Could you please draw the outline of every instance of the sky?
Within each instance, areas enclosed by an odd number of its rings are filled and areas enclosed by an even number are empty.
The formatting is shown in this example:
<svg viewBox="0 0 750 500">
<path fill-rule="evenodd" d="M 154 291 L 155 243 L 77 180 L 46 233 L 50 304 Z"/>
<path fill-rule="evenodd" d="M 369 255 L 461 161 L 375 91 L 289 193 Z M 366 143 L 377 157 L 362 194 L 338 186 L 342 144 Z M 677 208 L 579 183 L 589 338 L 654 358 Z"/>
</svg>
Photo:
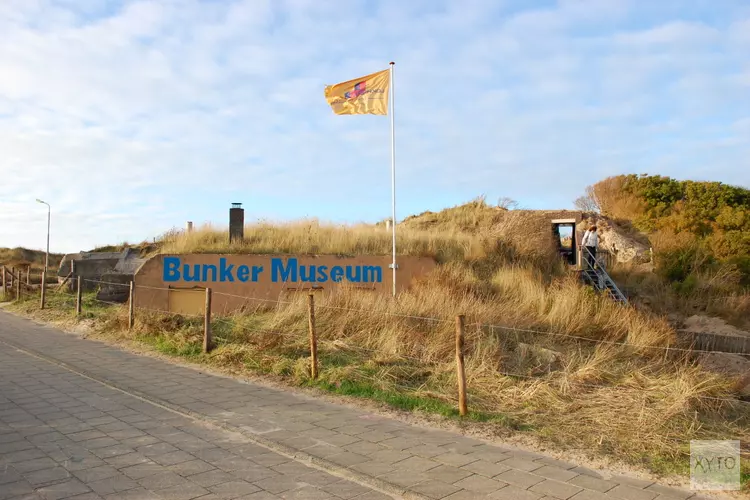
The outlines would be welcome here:
<svg viewBox="0 0 750 500">
<path fill-rule="evenodd" d="M 47 207 L 34 201 L 38 198 L 51 204 L 50 251 L 75 252 L 101 245 L 148 240 L 187 222 L 227 227 L 231 202 L 242 202 L 247 221 L 313 218 L 336 223 L 376 222 L 391 215 L 390 121 L 386 115 L 335 115 L 324 99 L 323 87 L 380 71 L 394 60 L 396 218 L 461 204 L 483 194 L 489 204 L 508 196 L 524 208 L 569 209 L 586 186 L 613 174 L 640 173 L 667 175 L 680 179 L 714 180 L 750 188 L 750 3 L 745 0 L 209 0 L 1 0 L 0 5 L 0 246 L 44 249 L 47 235 Z"/>
</svg>

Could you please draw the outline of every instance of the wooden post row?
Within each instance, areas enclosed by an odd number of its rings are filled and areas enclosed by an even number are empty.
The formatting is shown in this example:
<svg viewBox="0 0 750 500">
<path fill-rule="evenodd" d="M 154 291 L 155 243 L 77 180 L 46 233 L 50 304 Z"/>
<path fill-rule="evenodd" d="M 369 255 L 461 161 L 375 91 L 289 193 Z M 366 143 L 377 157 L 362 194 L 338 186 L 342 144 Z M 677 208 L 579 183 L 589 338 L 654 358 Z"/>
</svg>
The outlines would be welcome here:
<svg viewBox="0 0 750 500">
<path fill-rule="evenodd" d="M 204 325 L 204 335 L 203 352 L 208 353 L 212 346 L 211 316 L 211 288 L 206 288 L 205 310 Z"/>
<path fill-rule="evenodd" d="M 76 280 L 76 316 L 80 317 L 82 310 L 82 278 L 80 275 Z"/>
<path fill-rule="evenodd" d="M 135 288 L 134 281 L 131 280 L 130 283 L 128 305 L 129 303 L 128 316 L 128 330 L 132 330 L 134 323 L 134 302 Z"/>
<path fill-rule="evenodd" d="M 466 384 L 464 360 L 464 315 L 459 315 L 456 319 L 456 354 L 459 402 L 459 412 L 462 417 L 468 412 L 467 405 Z"/>
<path fill-rule="evenodd" d="M 40 300 L 40 309 L 44 309 L 45 308 L 45 304 L 46 282 L 46 273 L 44 270 L 42 273 L 41 291 Z"/>
<path fill-rule="evenodd" d="M 318 375 L 317 346 L 314 306 L 314 296 L 311 292 L 308 297 L 308 306 L 309 328 L 310 345 L 311 355 L 311 378 L 316 379 Z"/>
</svg>

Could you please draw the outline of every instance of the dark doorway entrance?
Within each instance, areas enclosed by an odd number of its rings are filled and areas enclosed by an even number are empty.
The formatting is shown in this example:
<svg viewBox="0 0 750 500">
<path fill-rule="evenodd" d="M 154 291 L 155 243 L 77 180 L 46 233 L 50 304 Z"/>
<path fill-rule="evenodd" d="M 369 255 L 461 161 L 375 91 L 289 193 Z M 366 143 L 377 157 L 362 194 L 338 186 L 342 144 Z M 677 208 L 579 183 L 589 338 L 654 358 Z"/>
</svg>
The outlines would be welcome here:
<svg viewBox="0 0 750 500">
<path fill-rule="evenodd" d="M 552 221 L 553 238 L 559 253 L 564 260 L 570 265 L 577 266 L 577 245 L 575 227 L 575 219 L 559 219 Z"/>
</svg>

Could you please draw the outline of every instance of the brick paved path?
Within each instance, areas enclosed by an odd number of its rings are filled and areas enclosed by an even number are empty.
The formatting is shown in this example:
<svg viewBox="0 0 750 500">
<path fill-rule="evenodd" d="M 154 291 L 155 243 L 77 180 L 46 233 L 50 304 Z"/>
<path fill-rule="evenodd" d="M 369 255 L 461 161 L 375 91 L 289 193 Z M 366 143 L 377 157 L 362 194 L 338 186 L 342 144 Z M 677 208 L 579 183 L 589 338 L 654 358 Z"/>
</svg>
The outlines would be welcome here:
<svg viewBox="0 0 750 500">
<path fill-rule="evenodd" d="M 121 498 L 156 498 L 149 491 L 171 499 L 260 498 L 389 498 L 352 482 L 303 465 L 310 463 L 397 497 L 461 500 L 466 499 L 659 500 L 704 498 L 691 492 L 664 487 L 652 482 L 617 476 L 607 478 L 593 471 L 541 455 L 497 446 L 449 432 L 426 429 L 304 396 L 215 376 L 148 357 L 131 354 L 99 342 L 84 340 L 0 311 L 0 500 L 24 495 L 40 485 L 51 484 L 38 490 L 46 498 L 60 499 L 75 493 L 95 492 L 75 499 L 86 500 L 123 491 Z M 222 427 L 216 430 L 206 429 L 184 415 Z"/>
</svg>

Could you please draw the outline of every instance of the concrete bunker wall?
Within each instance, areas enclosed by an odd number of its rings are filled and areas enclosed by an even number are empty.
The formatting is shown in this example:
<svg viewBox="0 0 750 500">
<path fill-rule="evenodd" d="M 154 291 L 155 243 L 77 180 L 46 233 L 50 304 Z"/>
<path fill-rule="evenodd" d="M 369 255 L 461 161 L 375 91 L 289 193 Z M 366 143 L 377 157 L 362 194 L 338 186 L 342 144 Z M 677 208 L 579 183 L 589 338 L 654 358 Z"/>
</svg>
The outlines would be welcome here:
<svg viewBox="0 0 750 500">
<path fill-rule="evenodd" d="M 205 288 L 210 287 L 214 293 L 212 297 L 212 310 L 220 314 L 256 307 L 266 301 L 270 304 L 296 293 L 307 293 L 311 290 L 325 294 L 337 290 L 365 290 L 390 296 L 392 288 L 391 256 L 386 256 L 282 255 L 228 254 L 187 254 L 183 255 L 157 255 L 141 265 L 134 278 L 136 288 L 135 307 L 190 314 L 202 314 Z M 402 256 L 397 258 L 397 292 L 409 288 L 415 280 L 431 272 L 438 265 L 434 259 L 427 257 Z"/>
</svg>

